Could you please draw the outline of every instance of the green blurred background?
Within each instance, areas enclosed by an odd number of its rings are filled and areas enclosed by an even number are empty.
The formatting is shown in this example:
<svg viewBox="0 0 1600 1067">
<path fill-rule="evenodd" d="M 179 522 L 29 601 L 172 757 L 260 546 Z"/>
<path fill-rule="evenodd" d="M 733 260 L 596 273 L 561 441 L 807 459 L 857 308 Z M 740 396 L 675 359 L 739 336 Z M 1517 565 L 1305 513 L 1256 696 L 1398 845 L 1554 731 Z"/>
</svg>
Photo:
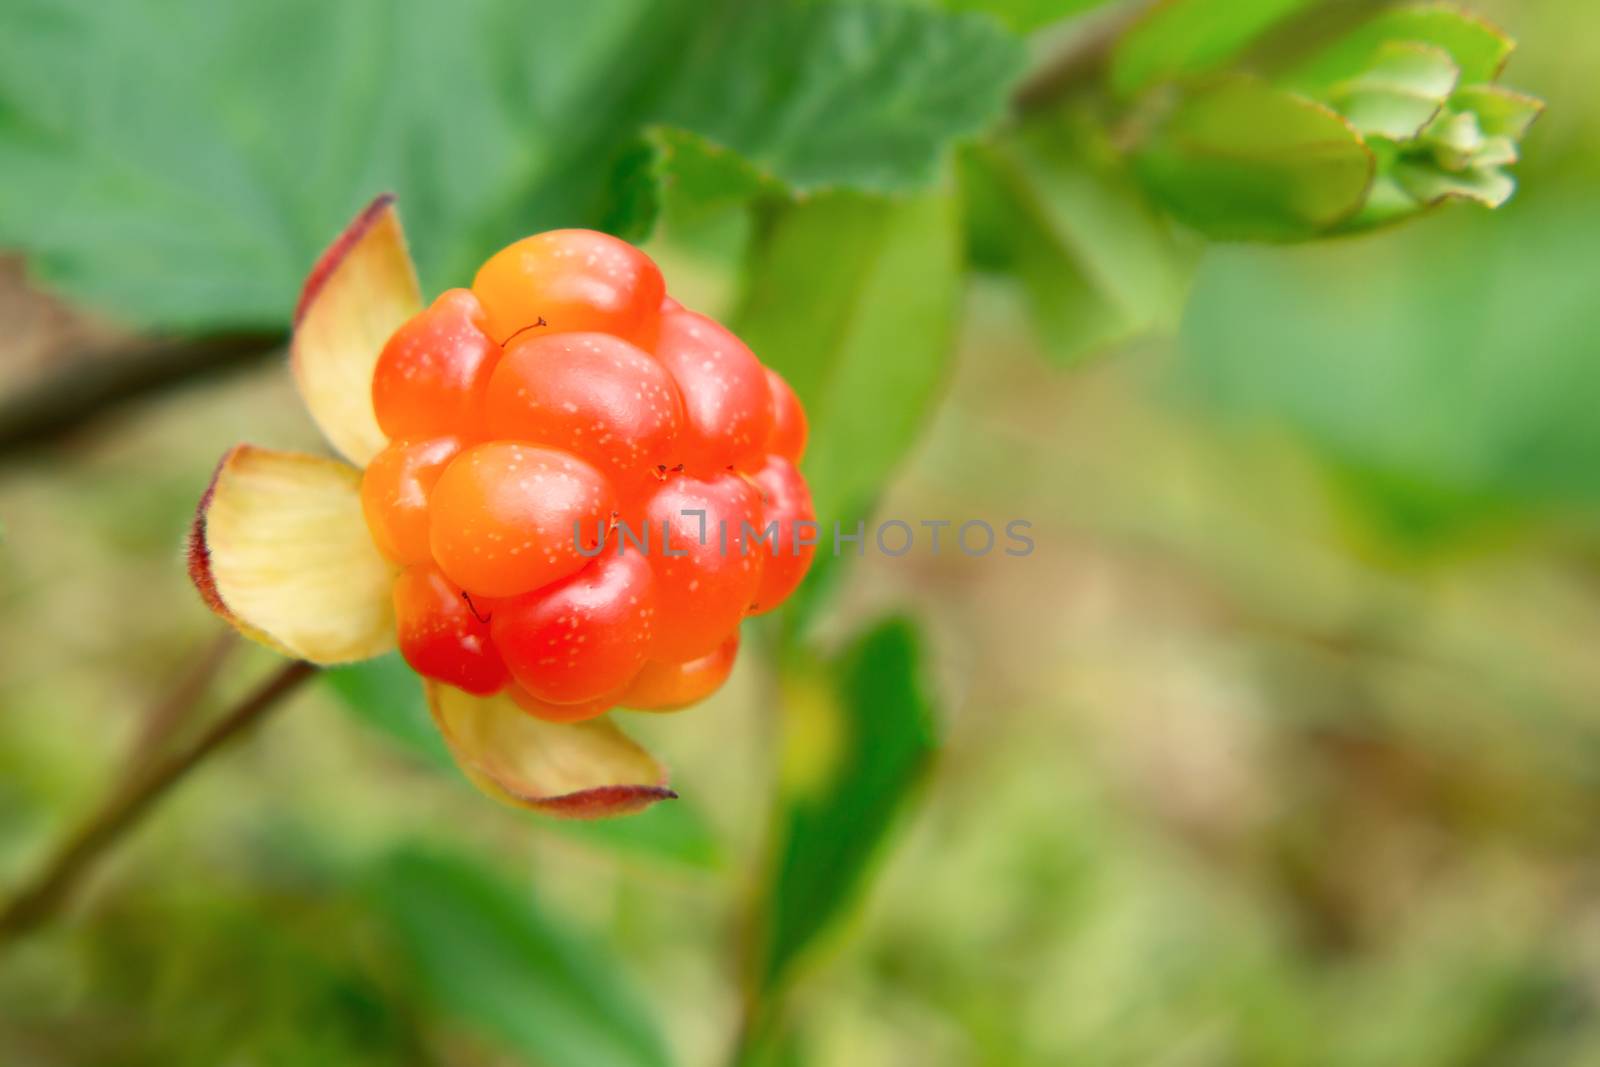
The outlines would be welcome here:
<svg viewBox="0 0 1600 1067">
<path fill-rule="evenodd" d="M 1013 141 L 1002 104 L 1059 47 L 1120 25 L 1102 9 L 1063 30 L 1052 17 L 1094 4 L 984 3 L 837 8 L 649 3 L 16 3 L 0 16 L 0 247 L 0 398 L 17 426 L 70 383 L 99 382 L 159 339 L 217 339 L 253 354 L 7 446 L 0 471 L 0 889 L 19 883 L 151 745 L 194 728 L 155 709 L 220 631 L 184 576 L 182 538 L 215 459 L 235 441 L 320 450 L 274 345 L 314 254 L 374 191 L 395 188 L 428 290 L 461 283 L 489 250 L 554 224 L 604 226 L 644 240 L 681 300 L 725 317 L 803 388 L 815 419 L 809 471 L 824 515 L 1032 521 L 1032 556 L 876 555 L 826 568 L 781 620 L 754 628 L 730 686 L 689 713 L 626 724 L 670 764 L 682 799 L 629 821 L 560 825 L 491 805 L 450 769 L 405 672 L 392 662 L 335 671 L 193 776 L 97 868 L 61 917 L 0 949 L 0 1064 L 526 1064 L 583 1067 L 723 1063 L 980 1065 L 1562 1065 L 1600 1062 L 1600 250 L 1600 12 L 1569 0 L 1479 1 L 1521 43 L 1506 78 L 1551 105 L 1524 145 L 1517 198 L 1496 213 L 1455 204 L 1392 231 L 1291 245 L 1207 244 L 1158 217 L 1116 176 L 1106 101 L 1091 64 Z M 985 217 L 970 164 L 1012 150 L 1047 184 L 1056 274 L 1040 274 L 1027 219 Z M 233 646 L 204 709 L 220 709 L 272 667 L 271 653 Z"/>
</svg>

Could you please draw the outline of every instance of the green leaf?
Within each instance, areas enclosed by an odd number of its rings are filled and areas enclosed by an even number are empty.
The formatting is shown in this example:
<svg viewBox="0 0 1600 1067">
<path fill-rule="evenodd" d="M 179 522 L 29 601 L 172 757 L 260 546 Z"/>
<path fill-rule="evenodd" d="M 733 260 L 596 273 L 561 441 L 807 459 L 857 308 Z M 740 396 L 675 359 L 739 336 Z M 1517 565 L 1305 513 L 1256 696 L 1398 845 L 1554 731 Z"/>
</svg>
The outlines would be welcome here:
<svg viewBox="0 0 1600 1067">
<path fill-rule="evenodd" d="M 1516 212 L 1501 216 L 1463 214 L 1448 225 L 1411 228 L 1362 240 L 1298 248 L 1215 247 L 1207 253 L 1184 324 L 1184 384 L 1193 396 L 1239 420 L 1290 427 L 1343 475 L 1363 514 L 1404 540 L 1424 545 L 1518 515 L 1600 513 L 1600 421 L 1590 417 L 1600 380 L 1593 339 L 1600 334 L 1600 312 L 1586 268 L 1600 235 L 1600 210 L 1581 186 L 1563 196 L 1529 200 Z"/>
<path fill-rule="evenodd" d="M 416 0 L 288 0 L 268 5 L 218 5 L 205 0 L 17 0 L 0 8 L 0 164 L 9 192 L 0 205 L 0 244 L 21 249 L 45 282 L 136 325 L 191 329 L 281 324 L 316 253 L 377 190 L 396 191 L 427 291 L 463 282 L 486 255 L 518 235 L 548 227 L 613 225 L 635 237 L 645 233 L 659 206 L 650 171 L 671 155 L 660 177 L 683 185 L 685 203 L 748 194 L 752 170 L 804 191 L 834 185 L 879 190 L 927 186 L 952 140 L 977 134 L 999 116 L 1025 59 L 1021 42 L 989 18 L 902 7 L 730 5 L 734 18 L 711 17 L 689 0 L 600 0 L 580 6 L 552 0 L 467 0 L 447 6 Z M 654 147 L 638 140 L 652 121 L 694 132 L 659 132 Z"/>
<path fill-rule="evenodd" d="M 1438 164 L 1448 170 L 1459 171 L 1467 168 L 1483 148 L 1485 143 L 1484 135 L 1474 116 L 1470 113 L 1453 111 L 1439 116 L 1426 132 L 1428 144 Z"/>
<path fill-rule="evenodd" d="M 1453 110 L 1473 113 L 1483 133 L 1493 137 L 1505 137 L 1519 142 L 1543 112 L 1544 104 L 1542 100 L 1496 85 L 1475 85 L 1463 87 L 1455 93 L 1450 102 Z"/>
<path fill-rule="evenodd" d="M 927 772 L 937 746 L 934 709 L 921 680 L 921 641 L 910 622 L 891 619 L 862 636 L 834 664 L 792 663 L 785 680 L 785 788 L 765 895 L 757 921 L 753 982 L 762 994 L 777 988 L 805 950 L 840 919 L 860 892 L 906 801 Z"/>
<path fill-rule="evenodd" d="M 746 288 L 733 321 L 741 337 L 792 384 L 811 417 L 811 443 L 804 466 L 826 543 L 836 519 L 853 528 L 918 435 L 945 374 L 953 349 L 961 285 L 960 217 L 953 196 L 937 193 L 890 201 L 837 193 L 779 207 L 767 221 L 747 273 Z M 819 561 L 829 555 L 829 545 L 819 551 Z"/>
<path fill-rule="evenodd" d="M 448 5 L 414 0 L 280 0 L 271 4 L 219 4 L 206 0 L 15 0 L 0 7 L 0 166 L 8 191 L 0 205 L 0 245 L 21 249 L 46 282 L 136 324 L 197 329 L 224 324 L 282 324 L 316 254 L 377 191 L 396 191 L 427 289 L 460 283 L 489 251 L 528 228 L 592 223 L 597 190 L 615 139 L 668 58 L 675 59 L 693 10 L 678 0 L 601 0 L 588 4 L 470 0 Z"/>
<path fill-rule="evenodd" d="M 1107 4 L 1111 0 L 943 0 L 942 6 L 950 10 L 993 15 L 1015 32 L 1027 33 Z"/>
<path fill-rule="evenodd" d="M 417 982 L 448 1017 L 529 1061 L 554 1067 L 666 1067 L 671 1061 L 665 1040 L 641 996 L 626 982 L 623 964 L 600 944 L 576 934 L 568 920 L 545 915 L 526 886 L 514 885 L 466 858 L 409 848 L 390 857 L 374 875 L 369 888 L 374 906 L 389 924 Z"/>
<path fill-rule="evenodd" d="M 1425 205 L 1434 205 L 1450 199 L 1469 200 L 1490 208 L 1500 207 L 1510 199 L 1516 188 L 1515 180 L 1493 166 L 1460 170 L 1442 170 L 1437 167 L 1403 162 L 1395 166 L 1394 177 L 1415 200 Z"/>
<path fill-rule="evenodd" d="M 1010 87 L 1023 71 L 1025 55 L 1020 41 L 988 18 L 894 5 L 750 5 L 745 6 L 686 63 L 687 75 L 662 115 L 664 122 L 689 129 L 738 153 L 797 192 L 842 186 L 867 191 L 901 191 L 932 184 L 949 141 L 978 134 L 1002 114 Z"/>
<path fill-rule="evenodd" d="M 441 768 L 452 768 L 453 761 L 428 711 L 419 678 L 395 651 L 375 659 L 326 669 L 321 674 L 322 680 L 340 700 L 341 706 L 359 721 L 385 735 L 410 754 Z"/>
<path fill-rule="evenodd" d="M 1035 190 L 1015 159 L 993 147 L 983 145 L 963 154 L 960 175 L 969 223 L 969 240 L 982 246 L 976 256 L 985 267 L 1014 276 L 1022 286 L 1036 334 L 1047 355 L 1056 363 L 1066 365 L 1101 346 L 1113 343 L 1129 332 L 1121 314 L 1070 247 L 1051 232 Z"/>
<path fill-rule="evenodd" d="M 1291 83 L 1313 91 L 1355 77 L 1372 66 L 1375 56 L 1391 42 L 1409 42 L 1443 49 L 1459 68 L 1461 85 L 1495 82 L 1515 45 L 1507 35 L 1488 21 L 1447 4 L 1426 4 L 1383 12 L 1311 59 L 1292 76 Z"/>
<path fill-rule="evenodd" d="M 1331 104 L 1364 136 L 1381 136 L 1396 141 L 1412 141 L 1437 117 L 1456 87 L 1459 71 L 1447 52 L 1438 47 L 1408 42 L 1387 42 L 1376 54 L 1371 65 L 1359 75 L 1334 88 L 1329 97 Z"/>
<path fill-rule="evenodd" d="M 1097 348 L 1176 324 L 1184 293 L 1179 253 L 1163 224 L 1153 217 L 1108 152 L 1095 152 L 1096 135 L 1079 124 L 1038 122 L 1015 134 L 972 149 L 963 156 L 962 182 L 971 229 L 981 227 L 992 265 L 1014 275 L 1022 285 L 1036 329 L 1048 355 L 1066 365 Z"/>
<path fill-rule="evenodd" d="M 1184 99 L 1157 125 L 1137 152 L 1136 167 L 1147 188 L 1174 216 L 1208 236 L 1219 239 L 1295 240 L 1313 237 L 1352 216 L 1363 204 L 1374 172 L 1374 156 L 1350 124 L 1326 107 L 1251 79 L 1233 78 Z"/>
<path fill-rule="evenodd" d="M 1309 6 L 1314 0 L 1169 0 L 1153 7 L 1119 42 L 1112 57 L 1111 82 L 1118 94 L 1128 95 L 1157 82 L 1191 77 L 1221 69 L 1273 26 Z"/>
<path fill-rule="evenodd" d="M 454 764 L 427 708 L 419 678 L 395 652 L 372 660 L 322 671 L 322 678 L 352 716 L 398 743 L 401 749 L 455 777 Z M 536 826 L 612 850 L 702 870 L 718 868 L 724 859 L 720 845 L 702 813 L 689 802 L 657 805 L 638 815 L 622 819 L 588 821 L 554 820 L 526 816 Z"/>
<path fill-rule="evenodd" d="M 640 241 L 648 237 L 664 212 L 690 225 L 761 195 L 786 195 L 788 190 L 776 177 L 737 154 L 688 130 L 667 126 L 652 126 L 642 133 L 637 143 L 625 153 L 613 183 L 614 206 L 607 212 L 604 228 L 629 240 Z"/>
</svg>

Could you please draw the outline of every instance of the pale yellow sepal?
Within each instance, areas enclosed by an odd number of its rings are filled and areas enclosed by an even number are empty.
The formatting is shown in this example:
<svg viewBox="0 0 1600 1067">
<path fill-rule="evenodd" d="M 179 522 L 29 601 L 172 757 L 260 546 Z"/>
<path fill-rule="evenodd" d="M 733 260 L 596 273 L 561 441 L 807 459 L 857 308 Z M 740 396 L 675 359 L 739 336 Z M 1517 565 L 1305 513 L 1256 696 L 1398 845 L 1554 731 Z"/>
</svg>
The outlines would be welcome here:
<svg viewBox="0 0 1600 1067">
<path fill-rule="evenodd" d="M 291 345 L 291 368 L 305 404 L 327 439 L 357 466 L 363 466 L 387 444 L 371 404 L 373 372 L 383 346 L 398 327 L 422 308 L 419 286 L 392 196 L 384 195 L 375 200 L 325 252 L 308 277 L 295 315 Z"/>
<path fill-rule="evenodd" d="M 560 724 L 541 720 L 520 709 L 508 696 L 478 697 L 440 683 L 426 682 L 432 714 L 462 771 L 486 794 L 513 805 L 567 818 L 592 818 L 633 813 L 677 794 L 665 786 L 666 772 L 650 754 L 627 737 L 607 718 Z"/>
<path fill-rule="evenodd" d="M 336 460 L 240 445 L 225 454 L 197 510 L 189 545 L 189 574 L 208 605 L 247 635 L 292 656 L 323 664 L 365 659 L 388 650 L 396 643 L 391 593 L 394 569 L 377 553 L 363 517 L 359 494 L 361 472 Z"/>
</svg>

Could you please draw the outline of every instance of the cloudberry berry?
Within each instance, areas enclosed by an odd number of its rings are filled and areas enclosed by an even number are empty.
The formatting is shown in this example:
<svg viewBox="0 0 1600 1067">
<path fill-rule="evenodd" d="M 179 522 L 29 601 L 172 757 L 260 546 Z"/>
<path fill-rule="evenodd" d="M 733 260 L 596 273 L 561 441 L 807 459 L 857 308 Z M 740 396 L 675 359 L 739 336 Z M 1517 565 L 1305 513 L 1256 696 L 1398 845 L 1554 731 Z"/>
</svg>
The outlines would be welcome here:
<svg viewBox="0 0 1600 1067">
<path fill-rule="evenodd" d="M 752 603 L 760 576 L 761 555 L 747 548 L 745 534 L 761 522 L 760 492 L 741 475 L 726 472 L 704 480 L 686 474 L 668 480 L 646 503 L 644 513 L 651 539 L 649 556 L 657 583 L 658 619 L 652 658 L 681 662 L 712 652 L 737 625 Z"/>
<path fill-rule="evenodd" d="M 396 440 L 369 462 L 363 476 L 361 496 L 366 522 L 379 550 L 393 562 L 406 565 L 428 562 L 432 558 L 429 537 L 429 502 L 432 491 L 445 467 L 462 448 L 459 438 L 447 436 L 411 442 Z"/>
<path fill-rule="evenodd" d="M 727 680 L 736 658 L 739 641 L 737 631 L 712 652 L 696 659 L 681 663 L 654 661 L 647 663 L 616 701 L 627 708 L 644 711 L 672 711 L 697 703 L 713 693 Z"/>
<path fill-rule="evenodd" d="M 772 398 L 763 367 L 741 340 L 710 318 L 684 309 L 661 315 L 660 339 L 654 354 L 675 378 L 683 395 L 686 418 L 682 455 L 691 472 L 704 474 L 752 460 L 765 450 L 771 420 Z"/>
<path fill-rule="evenodd" d="M 482 306 L 470 291 L 455 288 L 440 295 L 430 307 L 403 325 L 389 340 L 380 355 L 371 385 L 374 409 L 381 430 L 392 439 L 426 437 L 444 434 L 470 434 L 478 430 L 480 398 L 501 351 L 485 331 L 487 325 Z"/>
<path fill-rule="evenodd" d="M 813 519 L 809 492 L 795 467 L 806 445 L 806 414 L 792 389 L 727 329 L 669 298 L 655 263 L 631 245 L 603 234 L 568 229 L 524 238 L 489 259 L 468 290 L 450 290 L 395 331 L 378 360 L 371 387 L 380 426 L 391 442 L 370 463 L 362 485 L 362 506 L 375 543 L 399 567 L 393 593 L 403 655 L 419 673 L 478 695 L 504 691 L 529 714 L 562 723 L 595 717 L 616 706 L 668 711 L 701 700 L 725 682 L 737 654 L 740 620 L 779 605 L 801 581 L 812 558 L 810 545 L 795 546 L 797 525 Z"/>
<path fill-rule="evenodd" d="M 499 691 L 507 683 L 507 670 L 490 637 L 490 629 L 472 602 L 434 566 L 425 564 L 409 568 L 396 579 L 394 594 L 400 648 L 404 657 L 418 672 L 482 696 Z"/>
<path fill-rule="evenodd" d="M 639 553 L 614 554 L 606 552 L 575 575 L 532 592 L 497 604 L 490 629 L 496 645 L 519 685 L 536 699 L 560 705 L 588 701 L 623 688 L 644 665 L 652 639 L 656 609 L 656 586 L 648 560 Z"/>
<path fill-rule="evenodd" d="M 630 343 L 610 334 L 584 332 L 528 336 L 510 346 L 491 379 L 486 399 L 486 426 L 492 437 L 529 441 L 564 449 L 592 463 L 610 478 L 617 490 L 629 496 L 661 466 L 673 464 L 683 417 L 681 397 L 671 376 L 660 363 Z"/>
<path fill-rule="evenodd" d="M 473 594 L 500 597 L 528 592 L 580 570 L 586 561 L 574 536 L 575 528 L 594 529 L 598 520 L 615 510 L 616 500 L 610 483 L 592 466 L 569 453 L 517 442 L 498 441 L 477 445 L 461 453 L 447 466 L 434 488 L 430 508 L 430 540 L 433 557 L 447 576 Z"/>
<path fill-rule="evenodd" d="M 616 237 L 585 230 L 556 230 L 528 237 L 496 253 L 479 270 L 472 287 L 487 313 L 490 335 L 503 345 L 524 332 L 595 331 L 610 333 L 637 343 L 651 343 L 665 292 L 660 270 L 644 253 Z"/>
<path fill-rule="evenodd" d="M 788 458 L 774 454 L 768 456 L 764 465 L 750 477 L 763 497 L 763 526 L 759 533 L 763 541 L 756 546 L 762 553 L 763 563 L 751 613 L 760 614 L 774 609 L 790 596 L 803 578 L 814 556 L 816 535 L 812 502 L 804 480 Z"/>
<path fill-rule="evenodd" d="M 808 434 L 808 425 L 802 405 L 791 387 L 777 372 L 767 367 L 766 375 L 771 397 L 771 423 L 765 450 L 798 464 L 803 456 Z"/>
<path fill-rule="evenodd" d="M 619 703 L 621 692 L 611 693 L 594 699 L 570 704 L 558 704 L 540 700 L 514 683 L 507 692 L 517 705 L 530 714 L 548 721 L 562 723 L 579 722 L 602 715 Z"/>
</svg>

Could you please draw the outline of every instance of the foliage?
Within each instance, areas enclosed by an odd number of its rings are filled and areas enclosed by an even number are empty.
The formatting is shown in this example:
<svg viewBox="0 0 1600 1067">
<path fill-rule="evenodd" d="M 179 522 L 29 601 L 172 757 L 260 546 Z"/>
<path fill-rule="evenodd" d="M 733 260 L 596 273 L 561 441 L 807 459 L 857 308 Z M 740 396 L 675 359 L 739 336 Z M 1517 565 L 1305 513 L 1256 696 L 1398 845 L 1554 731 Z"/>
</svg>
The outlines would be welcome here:
<svg viewBox="0 0 1600 1067">
<path fill-rule="evenodd" d="M 1428 1064 L 1587 1062 L 1600 1048 L 1582 886 L 1593 845 L 1593 568 L 1600 454 L 1593 421 L 1593 116 L 1572 98 L 1550 151 L 1521 155 L 1542 103 L 1501 84 L 1512 38 L 1456 6 L 1269 0 L 760 0 L 269 2 L 10 0 L 0 18 L 0 240 L 46 288 L 130 331 L 280 330 L 316 251 L 374 191 L 395 190 L 430 294 L 517 234 L 561 225 L 602 227 L 648 245 L 796 387 L 812 418 L 806 469 L 826 531 L 888 514 L 1027 515 L 1050 533 L 1016 570 L 948 555 L 899 562 L 824 551 L 795 608 L 745 634 L 753 652 L 726 692 L 673 726 L 683 797 L 628 820 L 558 825 L 490 808 L 456 782 L 413 675 L 394 657 L 329 671 L 314 703 L 194 784 L 54 933 L 0 957 L 0 1060 L 10 1063 L 422 1062 L 656 1065 L 717 1061 L 741 1026 L 740 1062 Z M 218 431 L 292 432 L 273 379 L 251 378 L 137 416 L 131 436 L 0 473 L 7 530 L 0 699 L 29 713 L 0 717 L 0 867 L 7 885 L 105 776 L 121 737 L 104 726 L 202 626 L 168 557 Z M 1583 66 L 1530 35 L 1529 85 L 1562 86 Z M 131 626 L 122 605 L 162 604 Z"/>
<path fill-rule="evenodd" d="M 392 857 L 374 876 L 371 889 L 376 907 L 394 927 L 416 977 L 438 1009 L 499 1040 L 534 1062 L 575 1067 L 662 1067 L 671 1059 L 641 997 L 621 982 L 619 961 L 606 958 L 603 948 L 576 937 L 561 920 L 545 915 L 524 889 L 490 876 L 476 863 L 442 855 L 407 850 Z"/>
<path fill-rule="evenodd" d="M 1518 161 L 1518 146 L 1543 104 L 1495 84 L 1514 45 L 1493 25 L 1448 6 L 1406 6 L 1381 13 L 1329 44 L 1275 82 L 1231 79 L 1197 87 L 1177 102 L 1156 104 L 1152 135 L 1140 154 L 1141 172 L 1151 190 L 1175 215 L 1214 238 L 1289 240 L 1392 223 L 1450 199 L 1469 199 L 1493 208 L 1507 202 L 1516 186 L 1504 169 Z M 1177 78 L 1205 72 L 1307 4 L 1276 1 L 1256 4 L 1225 5 L 1194 0 L 1162 7 L 1124 41 L 1117 55 L 1124 88 L 1142 87 L 1160 75 Z M 1214 8 L 1216 40 L 1189 25 Z"/>
</svg>

